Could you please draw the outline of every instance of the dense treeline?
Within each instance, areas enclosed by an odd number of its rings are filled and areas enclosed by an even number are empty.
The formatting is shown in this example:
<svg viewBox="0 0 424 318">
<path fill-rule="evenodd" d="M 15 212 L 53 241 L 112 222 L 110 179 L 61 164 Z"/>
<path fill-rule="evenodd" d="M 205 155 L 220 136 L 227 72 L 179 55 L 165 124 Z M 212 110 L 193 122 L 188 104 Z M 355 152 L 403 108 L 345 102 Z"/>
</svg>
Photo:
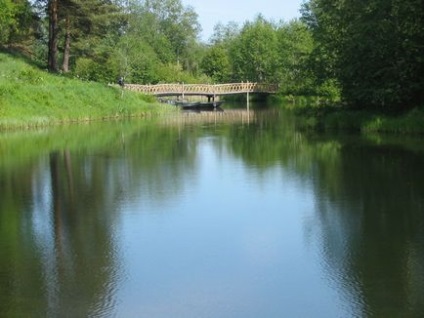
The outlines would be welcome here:
<svg viewBox="0 0 424 318">
<path fill-rule="evenodd" d="M 282 94 L 323 96 L 335 100 L 341 98 L 344 104 L 358 108 L 367 107 L 390 109 L 407 109 L 424 104 L 423 58 L 424 54 L 424 8 L 420 0 L 373 0 L 365 3 L 351 0 L 311 0 L 303 5 L 301 19 L 287 22 L 270 22 L 260 15 L 241 26 L 234 23 L 216 24 L 214 33 L 207 44 L 199 41 L 200 27 L 197 15 L 193 8 L 184 6 L 180 0 L 0 0 L 0 45 L 24 53 L 53 72 L 60 71 L 85 80 L 110 82 L 122 75 L 127 82 L 146 83 L 171 82 L 208 82 L 251 81 L 279 83 Z"/>
<path fill-rule="evenodd" d="M 316 42 L 313 54 L 318 62 L 321 75 L 325 78 L 333 77 L 339 82 L 342 90 L 342 95 L 348 104 L 358 107 L 392 108 L 405 109 L 416 106 L 422 106 L 424 101 L 424 8 L 422 0 L 376 0 L 366 1 L 344 0 L 310 0 L 303 8 L 303 20 L 312 31 Z"/>
</svg>

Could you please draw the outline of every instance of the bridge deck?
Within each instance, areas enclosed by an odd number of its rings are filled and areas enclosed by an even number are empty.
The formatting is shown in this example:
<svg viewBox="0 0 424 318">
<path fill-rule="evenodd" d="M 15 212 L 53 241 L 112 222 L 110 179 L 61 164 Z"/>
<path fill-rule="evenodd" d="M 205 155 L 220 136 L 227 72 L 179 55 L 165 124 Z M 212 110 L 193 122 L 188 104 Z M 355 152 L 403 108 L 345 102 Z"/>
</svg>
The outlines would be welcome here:
<svg viewBox="0 0 424 318">
<path fill-rule="evenodd" d="M 129 90 L 159 96 L 191 95 L 198 95 L 211 96 L 224 95 L 253 93 L 272 94 L 276 93 L 278 89 L 278 85 L 246 82 L 247 83 L 214 84 L 216 85 L 204 84 L 163 84 L 149 85 L 127 84 L 124 87 Z"/>
</svg>

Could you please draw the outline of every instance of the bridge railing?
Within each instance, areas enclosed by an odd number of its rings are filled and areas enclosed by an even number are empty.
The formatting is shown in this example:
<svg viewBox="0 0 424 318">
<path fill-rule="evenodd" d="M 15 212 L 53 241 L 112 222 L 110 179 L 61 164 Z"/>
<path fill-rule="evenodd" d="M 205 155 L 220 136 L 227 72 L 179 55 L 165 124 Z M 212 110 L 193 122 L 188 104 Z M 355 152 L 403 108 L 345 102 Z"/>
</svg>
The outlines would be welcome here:
<svg viewBox="0 0 424 318">
<path fill-rule="evenodd" d="M 127 84 L 124 87 L 129 90 L 140 92 L 147 94 L 160 95 L 180 95 L 185 94 L 190 95 L 223 95 L 227 94 L 252 93 L 276 93 L 278 90 L 278 85 L 274 84 L 243 82 L 241 83 L 217 84 L 209 85 L 211 84 L 186 84 L 182 83 L 149 85 Z"/>
</svg>

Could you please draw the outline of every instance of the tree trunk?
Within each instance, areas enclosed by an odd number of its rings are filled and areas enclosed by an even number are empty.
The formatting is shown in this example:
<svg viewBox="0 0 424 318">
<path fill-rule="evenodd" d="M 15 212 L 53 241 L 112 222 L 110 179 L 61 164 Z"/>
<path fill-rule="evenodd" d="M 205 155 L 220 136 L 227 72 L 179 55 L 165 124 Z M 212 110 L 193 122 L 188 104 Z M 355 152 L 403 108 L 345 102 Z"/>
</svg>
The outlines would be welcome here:
<svg viewBox="0 0 424 318">
<path fill-rule="evenodd" d="M 57 50 L 58 34 L 58 0 L 49 0 L 48 6 L 49 22 L 49 31 L 48 54 L 48 67 L 49 71 L 54 72 L 58 72 L 57 60 L 57 56 L 58 48 Z"/>
<path fill-rule="evenodd" d="M 70 17 L 66 15 L 65 24 L 65 39 L 63 57 L 62 71 L 66 73 L 69 72 L 69 66 L 70 52 L 71 32 L 71 28 Z"/>
</svg>

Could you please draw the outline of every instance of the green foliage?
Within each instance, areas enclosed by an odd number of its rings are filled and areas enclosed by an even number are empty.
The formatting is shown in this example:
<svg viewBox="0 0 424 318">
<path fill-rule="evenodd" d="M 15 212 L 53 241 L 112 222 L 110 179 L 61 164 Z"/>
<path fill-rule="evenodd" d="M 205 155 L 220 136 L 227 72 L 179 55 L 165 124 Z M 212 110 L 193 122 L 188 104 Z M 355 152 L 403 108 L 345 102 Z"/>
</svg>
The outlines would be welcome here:
<svg viewBox="0 0 424 318">
<path fill-rule="evenodd" d="M 127 31 L 125 34 L 124 38 L 118 47 L 127 49 L 129 53 L 135 54 L 134 50 L 137 50 L 137 43 L 142 42 L 144 46 L 148 46 L 149 49 L 158 61 L 154 62 L 168 63 L 176 61 L 176 56 L 169 38 L 160 30 L 160 21 L 156 15 L 145 8 L 140 5 L 135 5 L 131 7 L 131 12 L 127 15 L 128 21 Z M 139 51 L 138 54 L 144 54 L 144 51 Z"/>
<path fill-rule="evenodd" d="M 121 24 L 115 29 L 119 30 L 117 36 L 111 35 L 101 38 L 95 36 L 96 41 L 93 46 L 91 41 L 82 42 L 85 46 L 78 45 L 80 53 L 76 63 L 75 74 L 80 77 L 92 80 L 106 82 L 113 81 L 120 76 L 124 77 L 127 83 L 155 83 L 174 80 L 178 78 L 184 80 L 192 76 L 187 74 L 196 72 L 198 63 L 194 61 L 196 57 L 192 52 L 197 52 L 195 40 L 198 32 L 197 16 L 191 8 L 183 6 L 180 0 L 156 0 L 154 1 L 131 1 L 128 6 L 122 6 Z"/>
<path fill-rule="evenodd" d="M 61 19 L 59 24 L 60 32 L 60 42 L 64 43 L 61 56 L 63 61 L 61 69 L 65 72 L 72 71 L 75 66 L 79 58 L 89 59 L 94 63 L 98 64 L 98 68 L 104 68 L 113 52 L 113 48 L 118 41 L 120 35 L 119 30 L 122 23 L 121 9 L 112 3 L 99 0 L 67 0 L 59 6 Z M 106 80 L 106 74 L 101 74 L 97 71 L 94 79 L 102 82 Z"/>
<path fill-rule="evenodd" d="M 312 95 L 321 94 L 316 89 L 315 78 L 309 66 L 311 53 L 314 47 L 312 35 L 305 24 L 299 21 L 295 20 L 287 24 L 281 26 L 278 31 L 279 41 L 279 77 L 281 84 L 283 94 L 300 95 Z"/>
<path fill-rule="evenodd" d="M 136 36 L 128 35 L 123 37 L 112 59 L 119 63 L 120 67 L 120 75 L 124 76 L 127 82 L 138 83 L 157 83 L 160 79 L 157 73 L 157 70 L 162 63 L 152 47 L 147 43 L 139 39 Z"/>
<path fill-rule="evenodd" d="M 328 79 L 321 83 L 316 83 L 312 84 L 315 89 L 316 94 L 314 95 L 320 96 L 326 98 L 330 101 L 333 102 L 340 102 L 341 97 L 340 94 L 340 86 L 336 80 L 332 79 Z"/>
<path fill-rule="evenodd" d="M 215 45 L 209 49 L 203 58 L 201 62 L 201 67 L 206 75 L 210 77 L 215 83 L 224 83 L 229 81 L 231 72 L 231 66 L 227 52 L 222 45 Z"/>
<path fill-rule="evenodd" d="M 340 100 L 340 89 L 337 81 L 331 78 L 319 78 L 315 70 L 315 58 L 314 54 L 315 43 L 310 28 L 303 22 L 296 20 L 286 23 L 282 22 L 278 25 L 274 25 L 259 15 L 254 22 L 247 22 L 240 31 L 235 23 L 230 23 L 225 26 L 219 23 L 215 28 L 215 32 L 211 39 L 211 45 L 205 53 L 201 66 L 205 73 L 215 81 L 251 81 L 275 83 L 280 84 L 280 93 L 289 96 L 318 96 L 323 97 L 327 100 L 336 101 Z"/>
<path fill-rule="evenodd" d="M 196 13 L 189 7 L 184 7 L 180 0 L 156 0 L 152 1 L 136 1 L 132 3 L 128 17 L 127 32 L 118 45 L 116 50 L 123 63 L 121 63 L 123 71 L 128 80 L 137 83 L 156 83 L 160 81 L 170 81 L 168 75 L 176 67 L 190 72 L 195 71 L 197 63 L 194 62 L 196 49 L 196 40 L 199 29 Z M 166 66 L 172 66 L 168 73 L 163 70 Z"/>
<path fill-rule="evenodd" d="M 230 46 L 232 41 L 239 36 L 240 32 L 240 29 L 237 23 L 233 22 L 230 22 L 225 25 L 221 23 L 216 24 L 214 28 L 214 32 L 212 36 L 211 37 L 210 42 L 214 45 L 220 44 L 227 48 Z"/>
<path fill-rule="evenodd" d="M 0 0 L 0 44 L 4 43 L 8 40 L 11 29 L 11 27 L 15 25 L 16 24 L 15 15 L 16 7 L 14 3 L 10 0 Z"/>
<path fill-rule="evenodd" d="M 140 8 L 141 13 L 148 13 L 152 14 L 155 20 L 156 27 L 158 27 L 161 34 L 163 34 L 170 43 L 173 50 L 177 57 L 185 55 L 191 40 L 195 40 L 199 31 L 200 27 L 197 21 L 197 15 L 191 7 L 185 7 L 180 0 L 152 0 L 148 1 L 140 1 Z"/>
<path fill-rule="evenodd" d="M 112 69 L 112 65 L 108 64 L 105 66 L 98 63 L 94 60 L 89 58 L 83 58 L 83 57 L 76 60 L 75 69 L 74 73 L 76 77 L 82 80 L 89 81 L 96 81 L 106 83 L 110 82 L 114 82 L 116 72 Z"/>
<path fill-rule="evenodd" d="M 301 21 L 274 24 L 259 15 L 251 22 L 247 21 L 241 28 L 235 23 L 217 24 L 209 46 L 198 43 L 197 38 L 200 29 L 196 13 L 192 7 L 184 6 L 182 0 L 142 0 L 120 1 L 86 0 L 55 0 L 59 4 L 56 36 L 58 41 L 55 59 L 61 60 L 62 70 L 80 79 L 105 83 L 114 82 L 120 76 L 124 76 L 127 83 L 193 82 L 239 82 L 244 81 L 276 83 L 280 84 L 280 93 L 289 96 L 318 96 L 326 101 L 340 101 L 355 108 L 371 107 L 388 111 L 394 109 L 404 110 L 424 105 L 424 28 L 424 8 L 421 0 L 374 0 L 363 2 L 351 0 L 311 0 L 303 4 Z M 53 16 L 45 9 L 53 1 L 0 0 L 0 45 L 31 55 L 37 62 L 48 57 L 49 29 Z M 18 78 L 26 78 L 27 83 L 37 84 L 42 81 L 33 74 L 17 74 Z"/>
<path fill-rule="evenodd" d="M 364 2 L 335 0 L 311 0 L 304 7 L 303 17 L 314 32 L 314 37 L 317 43 L 313 54 L 320 65 L 321 72 L 316 72 L 323 78 L 336 79 L 341 85 L 343 99 L 349 104 L 358 108 L 365 107 L 371 107 L 385 109 L 407 109 L 424 104 L 424 79 L 422 75 L 424 71 L 424 46 L 424 31 L 422 27 L 424 18 L 424 8 L 421 0 L 375 0 Z"/>
<path fill-rule="evenodd" d="M 32 12 L 32 8 L 28 0 L 0 0 L 0 45 L 7 46 L 19 47 L 26 52 L 30 51 L 31 36 L 35 33 L 35 26 L 34 26 L 36 19 Z"/>
<path fill-rule="evenodd" d="M 234 41 L 230 51 L 230 57 L 232 61 L 233 73 L 233 80 L 238 81 L 263 82 L 268 82 L 272 83 L 276 81 L 277 77 L 277 53 L 278 41 L 274 26 L 265 20 L 262 16 L 258 16 L 254 22 L 245 24 L 236 40 Z"/>
</svg>

